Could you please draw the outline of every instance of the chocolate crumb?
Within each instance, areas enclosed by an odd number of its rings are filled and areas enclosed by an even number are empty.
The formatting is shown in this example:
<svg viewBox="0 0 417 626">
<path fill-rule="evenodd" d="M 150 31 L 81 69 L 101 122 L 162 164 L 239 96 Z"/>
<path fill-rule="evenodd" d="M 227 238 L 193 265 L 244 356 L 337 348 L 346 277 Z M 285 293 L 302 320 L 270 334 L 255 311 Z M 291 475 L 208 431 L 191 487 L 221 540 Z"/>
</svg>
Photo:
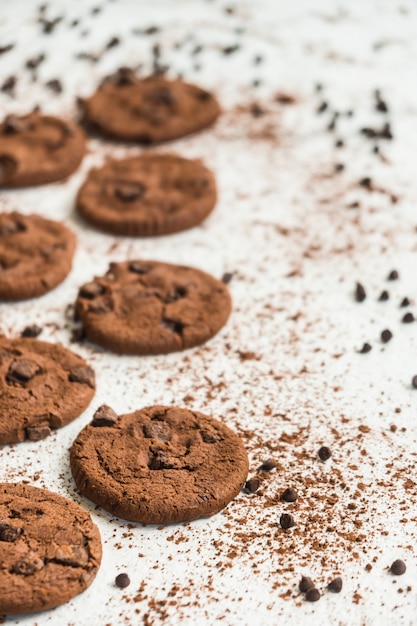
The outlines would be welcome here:
<svg viewBox="0 0 417 626">
<path fill-rule="evenodd" d="M 332 455 L 331 450 L 326 446 L 322 446 L 318 451 L 318 455 L 320 460 L 324 462 L 328 460 Z"/>
<path fill-rule="evenodd" d="M 227 272 L 223 274 L 222 279 L 221 279 L 224 284 L 229 284 L 231 281 L 233 277 L 233 273 Z"/>
<path fill-rule="evenodd" d="M 228 56 L 234 53 L 240 49 L 240 45 L 238 44 L 234 44 L 236 45 L 231 45 L 223 48 L 222 51 L 222 53 L 226 56 Z"/>
<path fill-rule="evenodd" d="M 382 302 L 383 301 L 387 301 L 389 299 L 389 295 L 388 291 L 384 290 L 383 290 L 380 295 L 378 300 Z"/>
<path fill-rule="evenodd" d="M 58 79 L 51 79 L 45 84 L 47 88 L 48 88 L 52 91 L 57 94 L 62 93 L 63 89 L 62 82 Z"/>
<path fill-rule="evenodd" d="M 281 496 L 281 500 L 290 503 L 294 502 L 298 499 L 298 495 L 295 489 L 291 488 L 287 488 L 282 492 Z"/>
<path fill-rule="evenodd" d="M 399 274 L 397 270 L 392 270 L 389 274 L 387 278 L 387 280 L 391 281 L 398 280 L 399 276 Z"/>
<path fill-rule="evenodd" d="M 310 588 L 306 593 L 305 597 L 306 601 L 311 602 L 315 602 L 319 600 L 321 596 L 320 597 L 320 592 L 315 588 Z"/>
<path fill-rule="evenodd" d="M 410 300 L 406 297 L 404 297 L 400 304 L 400 307 L 404 307 L 404 308 L 409 306 L 410 304 Z"/>
<path fill-rule="evenodd" d="M 381 340 L 383 343 L 387 343 L 388 342 L 392 339 L 393 335 L 391 331 L 388 329 L 386 329 L 381 332 Z"/>
<path fill-rule="evenodd" d="M 406 565 L 403 560 L 398 559 L 393 562 L 389 570 L 392 574 L 396 576 L 403 575 L 406 571 Z"/>
<path fill-rule="evenodd" d="M 269 459 L 264 462 L 263 462 L 259 468 L 259 471 L 265 472 L 269 472 L 273 470 L 277 465 L 277 464 L 273 459 Z"/>
<path fill-rule="evenodd" d="M 0 47 L 0 55 L 4 54 L 8 52 L 14 48 L 14 44 L 7 44 L 9 45 L 1 46 Z"/>
<path fill-rule="evenodd" d="M 360 178 L 358 185 L 359 183 L 359 186 L 363 187 L 369 190 L 372 188 L 372 179 L 369 177 L 365 177 L 361 179 Z"/>
<path fill-rule="evenodd" d="M 415 319 L 413 313 L 409 312 L 403 316 L 402 321 L 404 323 L 410 323 L 414 322 Z"/>
<path fill-rule="evenodd" d="M 107 50 L 115 47 L 119 45 L 120 43 L 120 38 L 118 37 L 112 37 L 106 45 L 106 48 Z"/>
<path fill-rule="evenodd" d="M 361 283 L 357 282 L 356 284 L 355 293 L 355 299 L 358 303 L 363 302 L 366 298 L 366 293 L 365 289 Z"/>
<path fill-rule="evenodd" d="M 9 77 L 5 79 L 0 88 L 2 92 L 7 93 L 10 95 L 12 95 L 16 86 L 17 82 L 17 80 L 16 76 L 9 76 Z"/>
<path fill-rule="evenodd" d="M 21 337 L 31 338 L 35 338 L 39 336 L 41 333 L 43 329 L 35 324 L 25 327 L 21 333 Z"/>
<path fill-rule="evenodd" d="M 317 114 L 320 114 L 324 112 L 328 109 L 328 103 L 325 101 L 324 101 L 318 106 L 317 110 Z"/>
<path fill-rule="evenodd" d="M 298 586 L 300 591 L 305 594 L 309 589 L 313 589 L 314 588 L 314 584 L 311 578 L 310 577 L 302 576 Z"/>
<path fill-rule="evenodd" d="M 362 347 L 358 352 L 361 354 L 365 354 L 370 352 L 372 348 L 372 347 L 369 343 L 365 342 Z"/>
<path fill-rule="evenodd" d="M 296 524 L 292 515 L 287 513 L 283 513 L 280 517 L 280 522 L 279 520 L 280 526 L 284 529 L 288 529 L 294 526 Z"/>
<path fill-rule="evenodd" d="M 115 583 L 118 588 L 123 589 L 129 586 L 130 584 L 130 580 L 129 576 L 125 573 L 120 573 L 122 574 L 117 575 L 115 579 Z"/>
<path fill-rule="evenodd" d="M 341 577 L 337 577 L 334 579 L 328 584 L 327 589 L 332 592 L 335 593 L 340 593 L 340 590 L 341 592 L 343 586 L 343 582 Z"/>
<path fill-rule="evenodd" d="M 248 480 L 245 484 L 245 490 L 250 493 L 254 493 L 258 490 L 260 485 L 260 481 L 258 478 L 254 477 L 249 479 Z"/>
<path fill-rule="evenodd" d="M 416 389 L 417 389 L 417 375 L 415 375 L 414 377 L 413 375 L 412 382 L 412 387 Z"/>
<path fill-rule="evenodd" d="M 45 54 L 41 53 L 40 54 L 32 58 L 27 60 L 25 65 L 27 69 L 29 69 L 33 70 L 37 69 L 40 64 L 46 59 Z"/>
</svg>

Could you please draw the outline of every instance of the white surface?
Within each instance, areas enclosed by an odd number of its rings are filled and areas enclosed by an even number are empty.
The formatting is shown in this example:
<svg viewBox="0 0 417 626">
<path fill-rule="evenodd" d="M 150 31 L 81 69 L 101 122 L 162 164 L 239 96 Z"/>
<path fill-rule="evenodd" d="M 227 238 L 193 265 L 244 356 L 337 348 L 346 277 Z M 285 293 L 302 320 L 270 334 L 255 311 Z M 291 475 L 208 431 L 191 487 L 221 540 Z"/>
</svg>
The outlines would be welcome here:
<svg viewBox="0 0 417 626">
<path fill-rule="evenodd" d="M 417 607 L 415 546 L 417 506 L 414 480 L 417 450 L 416 398 L 409 381 L 417 372 L 417 324 L 403 325 L 398 304 L 404 295 L 416 302 L 417 184 L 415 173 L 417 142 L 417 8 L 414 2 L 241 0 L 232 2 L 172 0 L 106 2 L 100 14 L 91 18 L 92 1 L 51 2 L 47 16 L 66 15 L 52 34 L 41 36 L 34 2 L 19 0 L 0 4 L 0 44 L 16 43 L 15 49 L 0 58 L 0 83 L 12 73 L 22 73 L 15 101 L 0 93 L 1 112 L 24 112 L 38 102 L 45 111 L 75 116 L 74 96 L 90 94 L 101 77 L 121 65 L 143 64 L 142 72 L 150 71 L 151 46 L 158 41 L 172 76 L 181 71 L 189 79 L 216 91 L 225 111 L 215 128 L 167 146 L 185 156 L 202 157 L 217 175 L 220 197 L 217 208 L 203 226 L 177 235 L 146 240 L 114 238 L 85 227 L 72 211 L 75 194 L 89 168 L 107 155 L 137 151 L 92 140 L 81 169 L 65 183 L 0 194 L 0 207 L 64 220 L 77 233 L 78 245 L 72 273 L 62 286 L 40 299 L 14 305 L 0 304 L 0 330 L 14 336 L 30 323 L 45 327 L 40 339 L 59 341 L 84 355 L 97 371 L 97 395 L 83 416 L 45 441 L 0 449 L 0 480 L 29 480 L 75 500 L 90 511 L 101 531 L 104 551 L 102 566 L 91 589 L 59 609 L 34 616 L 9 617 L 7 623 L 48 625 L 139 624 L 283 624 L 415 624 Z M 96 509 L 77 494 L 69 471 L 68 446 L 103 401 L 121 413 L 155 403 L 184 405 L 221 418 L 241 433 L 256 431 L 256 438 L 245 438 L 251 458 L 251 476 L 261 461 L 273 456 L 283 467 L 271 474 L 263 497 L 241 494 L 224 513 L 200 522 L 160 529 L 130 525 Z M 194 265 L 220 277 L 226 271 L 236 272 L 230 284 L 235 309 L 226 328 L 206 346 L 170 356 L 136 358 L 113 355 L 88 344 L 70 344 L 70 325 L 64 310 L 75 298 L 79 285 L 106 270 L 108 262 L 137 256 Z M 363 125 L 382 125 L 384 117 L 373 111 L 372 91 L 379 87 L 389 103 L 395 141 L 380 142 L 386 163 L 371 153 L 372 144 L 357 132 Z M 305 604 L 296 592 L 301 573 L 312 576 L 321 591 L 338 571 L 345 583 L 341 595 L 326 594 L 314 605 Z M 331 116 L 314 114 L 323 97 L 339 110 L 354 109 L 355 116 L 342 118 L 335 136 L 325 131 Z M 98 52 L 115 34 L 123 40 L 95 65 L 73 57 L 79 51 Z M 44 51 L 48 54 L 35 84 L 22 68 L 26 59 Z M 297 505 L 264 505 L 291 484 L 301 495 Z M 400 198 L 392 205 L 386 194 L 365 192 L 356 182 L 365 175 Z M 281 512 L 292 510 L 298 526 L 284 535 L 277 525 Z M 407 561 L 407 574 L 395 580 L 386 569 L 396 557 Z M 271 101 L 277 90 L 296 95 L 298 104 L 284 108 Z M 60 97 L 51 94 L 41 84 L 60 76 L 66 89 Z M 361 305 L 353 301 L 355 280 L 363 282 L 370 297 Z M 363 534 L 353 559 L 342 533 Z M 256 120 L 243 109 L 255 100 L 269 112 Z M 126 571 L 133 582 L 125 591 L 114 587 L 115 574 Z M 332 448 L 332 461 L 318 463 L 315 452 L 322 444 Z M 156 36 L 131 35 L 132 27 L 161 26 Z M 378 336 L 385 327 L 393 331 L 394 339 L 383 347 Z M 230 56 L 221 55 L 221 47 L 241 43 L 241 50 Z M 324 506 L 320 498 L 330 492 L 338 499 L 333 507 Z M 237 350 L 256 352 L 258 360 L 240 360 Z M 386 283 L 387 273 L 394 268 L 400 272 L 400 281 Z M 375 302 L 381 290 L 387 288 L 392 298 L 386 303 Z M 356 354 L 365 340 L 374 345 L 371 354 Z M 335 151 L 334 137 L 343 137 L 347 147 Z M 345 172 L 331 176 L 336 162 L 345 163 Z M 196 44 L 205 45 L 200 56 L 189 56 Z M 313 93 L 316 81 L 325 84 L 323 95 Z M 282 434 L 298 435 L 294 444 L 284 442 Z M 81 27 L 67 28 L 73 17 L 82 19 Z M 370 427 L 358 444 L 359 426 Z M 252 63 L 257 53 L 265 56 L 262 65 Z M 360 200 L 360 209 L 345 208 L 354 200 Z M 255 90 L 251 82 L 259 77 L 263 84 Z M 364 569 L 376 557 L 371 573 Z"/>
</svg>

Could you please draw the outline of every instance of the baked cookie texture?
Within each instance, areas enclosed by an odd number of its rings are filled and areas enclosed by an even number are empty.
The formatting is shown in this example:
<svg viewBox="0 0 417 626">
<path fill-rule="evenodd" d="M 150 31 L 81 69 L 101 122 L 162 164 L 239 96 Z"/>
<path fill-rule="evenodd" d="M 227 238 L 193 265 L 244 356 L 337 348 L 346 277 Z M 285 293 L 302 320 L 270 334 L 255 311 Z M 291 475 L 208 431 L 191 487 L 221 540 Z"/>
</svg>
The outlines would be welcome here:
<svg viewBox="0 0 417 626">
<path fill-rule="evenodd" d="M 86 589 L 92 582 L 100 565 L 102 553 L 100 534 L 88 513 L 75 503 L 47 490 L 16 483 L 0 483 L 0 614 L 5 615 L 41 611 L 61 605 Z"/>
<path fill-rule="evenodd" d="M 106 79 L 92 96 L 84 100 L 80 100 L 84 121 L 106 136 L 129 142 L 134 142 L 147 145 L 159 143 L 179 138 L 203 129 L 211 125 L 220 114 L 220 107 L 215 97 L 209 92 L 197 86 L 178 80 L 171 80 L 159 75 L 152 75 L 144 79 L 139 78 L 130 68 L 122 68 Z"/>
<path fill-rule="evenodd" d="M 201 223 L 214 208 L 217 196 L 214 175 L 198 160 L 190 160 L 171 154 L 148 153 L 137 157 L 110 161 L 102 167 L 91 170 L 77 197 L 76 208 L 87 222 L 100 229 L 113 234 L 128 236 L 151 236 L 169 234 L 188 229 Z"/>
<path fill-rule="evenodd" d="M 127 261 L 119 263 L 111 263 L 108 272 L 81 287 L 75 305 L 75 318 L 81 321 L 88 340 L 116 352 L 141 355 L 170 353 L 202 344 L 215 335 L 225 324 L 231 311 L 231 299 L 227 287 L 220 281 L 199 269 L 154 261 Z"/>
<path fill-rule="evenodd" d="M 33 112 L 23 116 L 8 115 L 0 125 L 0 187 L 21 187 L 46 184 L 64 179 L 74 172 L 80 164 L 85 152 L 85 136 L 83 131 L 73 122 L 49 115 L 43 115 L 38 112 Z"/>
<path fill-rule="evenodd" d="M 89 404 L 95 392 L 95 379 L 94 372 L 82 358 L 60 345 L 28 338 L 12 339 L 0 336 L 0 444 L 8 444 L 28 439 L 34 441 L 43 439 L 49 435 L 53 429 L 59 428 L 69 423 L 81 414 Z"/>
<path fill-rule="evenodd" d="M 240 438 L 224 424 L 212 418 L 197 412 L 175 407 L 158 406 L 148 407 L 130 414 L 118 416 L 109 407 L 103 406 L 96 413 L 91 423 L 81 431 L 71 447 L 70 456 L 72 474 L 81 493 L 113 514 L 128 520 L 145 523 L 166 524 L 193 520 L 215 514 L 226 506 L 240 491 L 246 479 L 248 468 L 247 454 Z"/>
<path fill-rule="evenodd" d="M 54 288 L 64 280 L 70 271 L 76 243 L 75 235 L 63 224 L 42 217 L 38 215 L 23 215 L 16 212 L 0 213 L 0 299 L 8 301 L 14 301 L 41 296 Z"/>
</svg>

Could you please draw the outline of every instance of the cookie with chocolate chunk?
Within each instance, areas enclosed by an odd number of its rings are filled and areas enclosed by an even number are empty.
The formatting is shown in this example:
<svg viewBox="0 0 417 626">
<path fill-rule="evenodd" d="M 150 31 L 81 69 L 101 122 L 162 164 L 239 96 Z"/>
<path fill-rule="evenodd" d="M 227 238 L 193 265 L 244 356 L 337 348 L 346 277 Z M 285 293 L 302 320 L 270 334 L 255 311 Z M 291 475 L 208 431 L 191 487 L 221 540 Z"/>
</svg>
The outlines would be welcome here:
<svg viewBox="0 0 417 626">
<path fill-rule="evenodd" d="M 75 248 L 75 236 L 69 229 L 62 224 L 36 215 L 23 215 L 16 212 L 0 213 L 0 300 L 15 301 L 40 296 L 54 288 L 62 282 L 71 270 L 73 256 Z"/>
<path fill-rule="evenodd" d="M 231 310 L 231 299 L 227 288 L 223 283 L 206 273 L 194 268 L 153 261 L 128 261 L 119 263 L 111 263 L 108 272 L 102 277 L 98 277 L 80 288 L 75 307 L 75 318 L 81 321 L 86 335 L 89 340 L 115 352 L 140 355 L 169 353 L 189 348 L 203 343 L 215 335 L 227 321 Z"/>
<path fill-rule="evenodd" d="M 214 207 L 216 200 L 216 187 L 213 175 L 199 160 L 189 160 L 175 155 L 150 153 L 131 158 L 110 161 L 100 168 L 91 170 L 77 197 L 77 210 L 89 223 L 109 233 L 128 236 L 149 236 L 169 234 L 190 228 L 202 222 Z"/>
<path fill-rule="evenodd" d="M 200 413 L 176 407 L 152 406 L 116 418 L 112 414 L 108 423 L 103 423 L 102 415 L 82 430 L 72 445 L 70 452 L 71 470 L 76 483 L 82 494 L 114 515 L 136 522 L 160 524 L 188 521 L 215 514 L 222 509 L 238 494 L 245 482 L 248 470 L 248 458 L 243 444 L 239 437 L 221 422 Z"/>
<path fill-rule="evenodd" d="M 5 444 L 22 441 L 26 439 L 35 441 L 46 438 L 52 430 L 64 426 L 80 415 L 87 407 L 95 392 L 95 379 L 94 372 L 81 357 L 60 345 L 28 338 L 10 339 L 0 336 L 0 444 Z"/>
<path fill-rule="evenodd" d="M 61 180 L 73 173 L 78 167 L 85 153 L 85 137 L 83 131 L 74 123 L 54 116 L 44 115 L 37 112 L 33 112 L 23 116 L 8 115 L 0 125 L 0 187 L 21 187 L 44 184 Z"/>
<path fill-rule="evenodd" d="M 75 503 L 47 490 L 16 483 L 0 483 L 0 615 L 36 612 L 53 608 L 62 604 L 85 590 L 93 581 L 100 565 L 102 553 L 100 534 L 88 513 Z"/>
<path fill-rule="evenodd" d="M 104 135 L 125 141 L 146 144 L 154 144 L 182 137 L 210 126 L 216 119 L 220 112 L 219 104 L 213 95 L 200 87 L 177 80 L 171 80 L 159 75 L 153 75 L 141 80 L 130 68 L 122 68 L 113 75 L 107 78 L 92 96 L 80 102 L 85 121 L 93 126 Z"/>
</svg>

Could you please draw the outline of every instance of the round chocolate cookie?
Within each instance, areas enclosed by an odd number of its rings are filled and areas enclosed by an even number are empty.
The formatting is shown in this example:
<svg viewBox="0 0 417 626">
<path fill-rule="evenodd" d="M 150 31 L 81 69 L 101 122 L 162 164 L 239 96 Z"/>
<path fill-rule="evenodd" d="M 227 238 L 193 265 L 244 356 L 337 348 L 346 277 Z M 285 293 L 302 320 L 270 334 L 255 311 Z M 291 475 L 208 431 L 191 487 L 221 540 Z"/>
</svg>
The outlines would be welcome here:
<svg viewBox="0 0 417 626">
<path fill-rule="evenodd" d="M 190 228 L 200 223 L 213 210 L 216 200 L 216 187 L 213 175 L 200 161 L 189 160 L 175 155 L 153 153 L 127 159 L 110 161 L 100 169 L 93 169 L 77 195 L 77 210 L 88 222 L 109 233 L 128 236 L 152 236 L 172 233 Z"/>
<path fill-rule="evenodd" d="M 118 263 L 111 263 L 108 272 L 102 277 L 98 277 L 80 288 L 75 308 L 75 318 L 81 320 L 88 339 L 104 347 L 119 353 L 146 355 L 167 353 L 186 349 L 203 343 L 215 335 L 226 322 L 231 310 L 231 298 L 225 285 L 208 274 L 194 268 L 153 261 L 129 261 Z"/>
<path fill-rule="evenodd" d="M 112 76 L 108 77 L 91 97 L 80 102 L 85 121 L 93 125 L 99 132 L 117 139 L 145 144 L 153 144 L 175 139 L 203 129 L 211 125 L 220 113 L 219 104 L 212 94 L 194 85 L 188 84 L 180 80 L 170 80 L 159 75 L 152 75 L 145 79 L 139 79 L 130 68 L 122 68 Z"/>
<path fill-rule="evenodd" d="M 10 213 L 0 213 L 0 300 L 15 301 L 39 296 L 51 290 L 63 281 L 71 269 L 73 255 L 75 247 L 75 237 L 71 231 L 62 224 L 36 215 L 23 215 L 16 212 Z"/>
<path fill-rule="evenodd" d="M 86 409 L 95 392 L 95 377 L 93 371 L 82 358 L 62 346 L 28 338 L 12 339 L 0 336 L 0 445 L 26 440 L 40 440 L 49 435 L 52 429 L 60 428 L 76 418 Z"/>
<path fill-rule="evenodd" d="M 85 149 L 85 139 L 83 131 L 74 123 L 53 116 L 43 115 L 37 112 L 33 112 L 24 116 L 8 115 L 0 125 L 0 187 L 20 187 L 43 184 L 61 180 L 72 174 L 79 165 L 84 155 Z"/>
<path fill-rule="evenodd" d="M 199 413 L 175 407 L 153 406 L 118 417 L 110 407 L 104 405 L 98 409 L 91 423 L 81 431 L 70 449 L 71 472 L 81 493 L 113 514 L 128 520 L 145 523 L 165 524 L 193 520 L 216 513 L 226 506 L 239 492 L 246 480 L 248 469 L 248 458 L 243 444 L 239 437 L 221 422 Z"/>
<path fill-rule="evenodd" d="M 35 612 L 53 608 L 66 602 L 86 589 L 95 577 L 101 561 L 102 551 L 99 531 L 91 519 L 89 514 L 78 505 L 55 493 L 23 484 L 9 483 L 0 483 L 0 614 L 14 614 Z"/>
</svg>

